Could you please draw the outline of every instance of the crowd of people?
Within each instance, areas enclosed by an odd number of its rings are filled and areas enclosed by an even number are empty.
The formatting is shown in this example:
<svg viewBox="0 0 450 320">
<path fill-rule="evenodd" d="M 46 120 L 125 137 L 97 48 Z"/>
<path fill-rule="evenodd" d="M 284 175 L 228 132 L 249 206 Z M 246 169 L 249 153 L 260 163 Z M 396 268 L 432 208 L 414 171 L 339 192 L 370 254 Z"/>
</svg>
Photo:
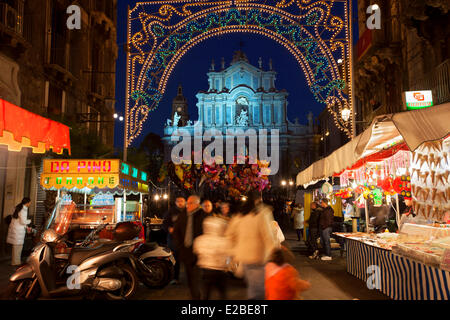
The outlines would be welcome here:
<svg viewBox="0 0 450 320">
<path fill-rule="evenodd" d="M 192 299 L 210 299 L 213 291 L 217 291 L 221 299 L 227 299 L 227 277 L 231 274 L 235 277 L 244 279 L 247 287 L 247 296 L 250 300 L 273 299 L 299 299 L 302 291 L 306 290 L 310 287 L 310 283 L 301 279 L 296 269 L 292 266 L 293 255 L 284 244 L 285 238 L 278 222 L 274 220 L 272 207 L 263 202 L 259 193 L 252 193 L 240 204 L 219 201 L 213 204 L 208 198 L 201 201 L 200 197 L 193 195 L 186 199 L 179 195 L 175 201 L 175 206 L 165 214 L 163 227 L 167 234 L 167 243 L 174 254 L 177 262 L 175 274 L 173 283 L 178 283 L 180 274 L 180 263 L 183 264 L 190 293 Z"/>
</svg>

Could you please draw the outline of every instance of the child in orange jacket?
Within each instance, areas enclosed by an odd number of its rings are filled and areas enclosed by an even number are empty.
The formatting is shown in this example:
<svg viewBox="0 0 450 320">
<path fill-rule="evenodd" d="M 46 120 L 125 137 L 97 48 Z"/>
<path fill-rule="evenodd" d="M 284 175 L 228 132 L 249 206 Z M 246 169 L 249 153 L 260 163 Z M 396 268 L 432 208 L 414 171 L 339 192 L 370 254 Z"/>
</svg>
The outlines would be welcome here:
<svg viewBox="0 0 450 320">
<path fill-rule="evenodd" d="M 301 300 L 300 293 L 309 289 L 311 285 L 309 281 L 301 280 L 298 271 L 293 266 L 289 264 L 293 259 L 293 255 L 284 246 L 280 249 L 275 249 L 271 257 L 270 261 L 265 268 L 265 284 L 266 300 Z"/>
</svg>

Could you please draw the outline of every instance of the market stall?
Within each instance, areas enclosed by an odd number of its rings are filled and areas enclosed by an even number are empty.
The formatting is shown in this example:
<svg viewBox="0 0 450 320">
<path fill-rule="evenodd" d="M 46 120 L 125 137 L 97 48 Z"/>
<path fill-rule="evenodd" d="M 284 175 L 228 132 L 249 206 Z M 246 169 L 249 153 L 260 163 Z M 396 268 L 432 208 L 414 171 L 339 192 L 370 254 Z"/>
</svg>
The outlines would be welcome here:
<svg viewBox="0 0 450 320">
<path fill-rule="evenodd" d="M 432 108 L 377 117 L 366 131 L 328 157 L 313 165 L 297 176 L 297 184 L 306 186 L 334 176 L 338 177 L 342 188 L 334 195 L 342 198 L 354 196 L 357 201 L 365 210 L 366 222 L 369 223 L 368 202 L 373 207 L 382 207 L 388 205 L 396 209 L 395 222 L 399 229 L 397 233 L 376 233 L 367 228 L 365 233 L 340 233 L 336 235 L 346 239 L 348 272 L 394 299 L 424 299 L 447 300 L 450 296 L 449 286 L 450 274 L 450 185 L 448 180 L 450 171 L 450 121 L 450 103 Z M 399 209 L 399 195 L 410 209 L 404 214 Z"/>
<path fill-rule="evenodd" d="M 147 174 L 117 159 L 85 160 L 69 160 L 45 159 L 41 179 L 41 185 L 44 189 L 58 191 L 58 196 L 64 206 L 74 205 L 71 222 L 82 229 L 88 229 L 95 228 L 105 216 L 107 221 L 113 228 L 116 223 L 124 221 L 142 221 L 142 215 L 143 193 L 148 193 Z M 84 202 L 74 203 L 71 193 L 82 193 Z"/>
</svg>

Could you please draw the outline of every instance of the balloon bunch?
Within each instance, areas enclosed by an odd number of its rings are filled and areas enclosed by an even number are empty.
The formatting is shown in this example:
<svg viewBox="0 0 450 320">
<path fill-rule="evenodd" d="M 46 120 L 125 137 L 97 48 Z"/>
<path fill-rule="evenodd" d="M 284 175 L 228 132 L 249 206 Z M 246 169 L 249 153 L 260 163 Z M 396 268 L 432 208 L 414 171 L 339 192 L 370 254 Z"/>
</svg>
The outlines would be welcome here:
<svg viewBox="0 0 450 320">
<path fill-rule="evenodd" d="M 173 182 L 183 189 L 190 190 L 203 185 L 208 186 L 211 190 L 220 189 L 226 193 L 231 197 L 238 198 L 243 194 L 245 194 L 252 190 L 257 190 L 261 192 L 266 189 L 270 188 L 270 182 L 266 174 L 268 169 L 268 164 L 259 161 L 255 164 L 249 164 L 246 156 L 244 164 L 236 164 L 236 158 L 234 164 L 229 165 L 213 163 L 209 164 L 205 163 L 196 165 L 182 164 L 176 165 L 172 163 L 168 163 L 168 169 L 169 175 Z"/>
<path fill-rule="evenodd" d="M 343 199 L 347 199 L 351 197 L 352 197 L 352 193 L 353 189 L 351 188 L 343 188 L 345 189 L 341 189 L 335 193 L 335 196 Z"/>
<path fill-rule="evenodd" d="M 412 195 L 411 194 L 411 177 L 408 175 L 404 175 L 398 177 L 394 179 L 393 184 L 394 191 L 408 199 L 411 199 Z"/>
</svg>

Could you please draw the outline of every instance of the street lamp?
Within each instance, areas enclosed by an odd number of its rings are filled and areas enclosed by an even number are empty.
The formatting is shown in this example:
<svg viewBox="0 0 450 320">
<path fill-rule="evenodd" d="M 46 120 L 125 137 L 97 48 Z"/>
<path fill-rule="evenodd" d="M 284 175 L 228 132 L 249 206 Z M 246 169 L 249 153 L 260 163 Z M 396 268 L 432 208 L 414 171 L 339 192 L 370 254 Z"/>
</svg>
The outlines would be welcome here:
<svg viewBox="0 0 450 320">
<path fill-rule="evenodd" d="M 291 186 L 295 185 L 294 184 L 294 183 L 291 179 L 289 182 L 290 187 Z"/>
<path fill-rule="evenodd" d="M 166 194 L 164 194 L 163 197 L 163 199 L 167 200 L 168 199 L 168 195 Z"/>
<path fill-rule="evenodd" d="M 155 201 L 159 201 L 160 200 L 160 196 L 159 195 L 155 195 L 154 198 Z"/>
<path fill-rule="evenodd" d="M 286 180 L 284 180 L 281 182 L 282 186 L 286 186 L 287 184 Z"/>
</svg>

